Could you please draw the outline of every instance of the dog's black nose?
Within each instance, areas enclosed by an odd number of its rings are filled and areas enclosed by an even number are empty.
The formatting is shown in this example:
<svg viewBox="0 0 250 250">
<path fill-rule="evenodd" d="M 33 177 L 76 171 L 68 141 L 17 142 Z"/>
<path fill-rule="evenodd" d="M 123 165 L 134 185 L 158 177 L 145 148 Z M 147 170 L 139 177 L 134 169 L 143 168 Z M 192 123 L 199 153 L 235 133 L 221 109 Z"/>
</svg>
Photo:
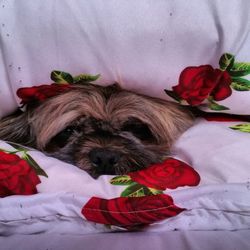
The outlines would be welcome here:
<svg viewBox="0 0 250 250">
<path fill-rule="evenodd" d="M 118 162 L 120 158 L 120 153 L 116 151 L 114 151 L 107 149 L 100 148 L 96 148 L 92 150 L 91 150 L 89 154 L 89 158 L 92 164 L 96 167 L 96 171 L 100 174 L 115 175 L 115 169 L 114 167 Z"/>
</svg>

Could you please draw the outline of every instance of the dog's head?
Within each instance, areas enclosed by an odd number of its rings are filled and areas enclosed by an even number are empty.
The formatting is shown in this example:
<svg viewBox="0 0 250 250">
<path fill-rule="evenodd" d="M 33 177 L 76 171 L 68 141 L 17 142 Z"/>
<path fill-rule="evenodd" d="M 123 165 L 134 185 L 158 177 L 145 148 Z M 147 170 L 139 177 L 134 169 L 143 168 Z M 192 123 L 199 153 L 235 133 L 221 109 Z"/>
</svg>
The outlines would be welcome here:
<svg viewBox="0 0 250 250">
<path fill-rule="evenodd" d="M 180 134 L 186 130 L 192 123 L 192 118 L 189 112 L 178 105 L 158 99 L 144 96 L 120 89 L 118 85 L 111 85 L 107 87 L 102 87 L 92 84 L 78 85 L 66 92 L 48 99 L 36 105 L 28 105 L 27 111 L 3 119 L 0 123 L 0 138 L 36 148 L 66 162 L 71 163 L 86 171 L 94 177 L 104 174 L 123 174 L 144 168 L 151 164 L 160 162 L 168 156 L 170 147 Z"/>
</svg>

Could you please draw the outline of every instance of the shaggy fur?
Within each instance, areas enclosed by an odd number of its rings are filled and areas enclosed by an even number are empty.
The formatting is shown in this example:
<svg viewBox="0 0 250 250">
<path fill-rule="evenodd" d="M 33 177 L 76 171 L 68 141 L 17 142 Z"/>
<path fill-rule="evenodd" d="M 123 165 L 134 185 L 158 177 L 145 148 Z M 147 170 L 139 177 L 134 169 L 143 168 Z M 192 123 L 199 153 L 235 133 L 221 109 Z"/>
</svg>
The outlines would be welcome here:
<svg viewBox="0 0 250 250">
<path fill-rule="evenodd" d="M 0 139 L 14 142 L 33 147 L 61 160 L 75 165 L 85 170 L 95 178 L 103 174 L 123 174 L 144 168 L 153 163 L 160 162 L 168 156 L 171 145 L 192 123 L 193 119 L 190 113 L 178 105 L 158 99 L 144 96 L 120 89 L 119 85 L 111 85 L 106 88 L 91 84 L 87 85 L 77 85 L 70 91 L 48 99 L 37 105 L 28 105 L 26 112 L 19 112 L 0 121 Z M 103 162 L 105 157 L 105 164 Z"/>
</svg>

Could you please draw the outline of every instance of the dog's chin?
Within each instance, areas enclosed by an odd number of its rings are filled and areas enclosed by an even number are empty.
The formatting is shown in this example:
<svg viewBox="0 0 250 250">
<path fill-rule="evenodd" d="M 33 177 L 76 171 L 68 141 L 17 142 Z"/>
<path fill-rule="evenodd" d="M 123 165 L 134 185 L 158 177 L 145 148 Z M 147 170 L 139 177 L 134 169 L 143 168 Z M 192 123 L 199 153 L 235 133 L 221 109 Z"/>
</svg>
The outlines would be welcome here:
<svg viewBox="0 0 250 250">
<path fill-rule="evenodd" d="M 123 148 L 123 151 L 119 151 L 120 157 L 119 161 L 112 165 L 108 165 L 104 167 L 97 164 L 93 164 L 89 157 L 89 152 L 94 149 L 89 149 L 86 153 L 83 146 L 77 149 L 73 147 L 67 147 L 62 150 L 56 150 L 55 152 L 46 154 L 53 157 L 76 166 L 86 172 L 90 175 L 95 179 L 103 175 L 126 175 L 131 172 L 142 170 L 148 167 L 153 164 L 161 162 L 169 156 L 169 151 L 167 146 L 161 145 L 162 146 L 156 145 L 148 147 L 140 145 L 143 147 L 143 150 L 133 150 L 129 151 L 128 148 Z M 71 149 L 69 152 L 69 148 Z"/>
<path fill-rule="evenodd" d="M 117 164 L 114 166 L 107 166 L 107 168 L 104 172 L 98 165 L 94 165 L 90 163 L 87 158 L 84 165 L 83 166 L 81 161 L 81 163 L 76 163 L 76 166 L 88 173 L 91 176 L 95 179 L 96 179 L 101 176 L 106 175 L 127 175 L 128 173 L 137 171 L 142 170 L 148 167 L 153 164 L 158 163 L 164 160 L 162 157 L 157 160 L 144 162 L 139 165 L 138 162 L 134 161 L 128 162 L 121 162 Z"/>
</svg>

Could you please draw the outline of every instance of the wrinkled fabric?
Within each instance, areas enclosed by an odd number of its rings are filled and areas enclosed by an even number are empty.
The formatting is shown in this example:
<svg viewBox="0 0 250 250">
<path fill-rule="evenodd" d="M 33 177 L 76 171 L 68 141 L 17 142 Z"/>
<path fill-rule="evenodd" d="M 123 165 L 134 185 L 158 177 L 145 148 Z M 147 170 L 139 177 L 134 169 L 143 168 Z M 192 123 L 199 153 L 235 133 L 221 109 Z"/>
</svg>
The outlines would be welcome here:
<svg viewBox="0 0 250 250">
<path fill-rule="evenodd" d="M 172 197 L 174 204 L 187 210 L 174 217 L 157 222 L 143 229 L 150 232 L 171 231 L 176 229 L 181 230 L 245 230 L 250 229 L 250 201 L 249 197 L 250 187 L 250 177 L 249 166 L 250 158 L 248 151 L 250 144 L 250 134 L 228 128 L 240 122 L 213 122 L 199 119 L 194 126 L 185 132 L 174 145 L 172 153 L 173 157 L 188 163 L 200 175 L 200 183 L 196 187 L 182 186 L 175 189 L 167 189 L 162 192 Z M 112 185 L 112 176 L 107 175 L 94 179 L 85 172 L 74 166 L 44 155 L 37 151 L 28 151 L 33 158 L 46 173 L 48 177 L 40 176 L 41 183 L 36 186 L 39 194 L 30 196 L 12 196 L 0 199 L 0 234 L 9 235 L 16 233 L 21 234 L 31 234 L 41 232 L 78 233 L 82 234 L 111 231 L 125 230 L 119 227 L 108 227 L 88 221 L 81 212 L 83 207 L 94 197 L 109 199 L 120 197 L 126 186 Z M 1 141 L 0 147 L 11 150 L 11 146 Z"/>
</svg>

